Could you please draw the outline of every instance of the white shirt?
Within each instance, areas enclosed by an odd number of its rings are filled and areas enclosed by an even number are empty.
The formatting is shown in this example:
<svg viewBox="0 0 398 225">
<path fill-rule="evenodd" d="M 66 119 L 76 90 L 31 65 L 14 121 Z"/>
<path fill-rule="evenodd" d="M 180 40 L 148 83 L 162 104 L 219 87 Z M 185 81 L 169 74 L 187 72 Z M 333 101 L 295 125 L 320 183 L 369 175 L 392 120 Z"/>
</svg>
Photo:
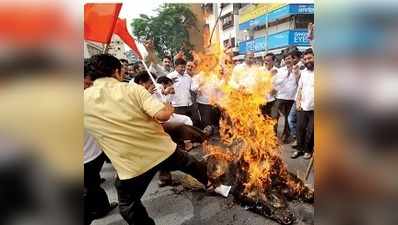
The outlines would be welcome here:
<svg viewBox="0 0 398 225">
<path fill-rule="evenodd" d="M 255 66 L 250 66 L 245 63 L 241 63 L 243 64 L 236 65 L 233 70 L 232 73 L 231 78 L 228 84 L 233 88 L 235 89 L 239 89 L 241 87 L 250 89 L 251 87 L 255 86 L 256 82 L 256 73 Z"/>
<path fill-rule="evenodd" d="M 190 117 L 184 115 L 173 113 L 168 121 L 165 122 L 172 123 L 181 123 L 183 124 L 192 126 L 193 124 L 193 123 Z M 152 97 L 156 98 L 161 101 L 164 99 L 165 99 L 167 103 L 170 103 L 170 95 L 167 95 L 163 98 L 159 93 L 155 92 L 156 93 L 152 94 Z"/>
<path fill-rule="evenodd" d="M 300 104 L 301 108 L 305 111 L 313 111 L 314 109 L 314 71 L 311 71 L 307 69 L 306 69 L 302 71 L 301 70 L 301 74 L 298 86 L 297 92 L 296 101 L 300 100 Z"/>
<path fill-rule="evenodd" d="M 210 98 L 216 98 L 217 93 L 217 89 L 220 81 L 214 78 L 216 77 L 212 76 L 206 79 L 205 75 L 201 73 L 200 73 L 192 77 L 192 83 L 191 90 L 198 93 L 197 98 L 196 96 L 196 101 L 201 104 L 210 104 Z"/>
<path fill-rule="evenodd" d="M 101 150 L 96 142 L 95 138 L 91 135 L 85 130 L 85 134 L 84 151 L 84 164 L 92 161 L 98 157 L 102 152 L 102 150 Z"/>
<path fill-rule="evenodd" d="M 166 76 L 171 79 L 172 79 L 174 84 L 175 94 L 171 95 L 170 101 L 171 100 L 172 107 L 179 107 L 188 106 L 192 105 L 192 99 L 190 91 L 191 89 L 192 79 L 188 74 L 180 75 L 177 71 L 173 71 Z"/>
<path fill-rule="evenodd" d="M 278 70 L 278 72 L 275 76 L 274 85 L 275 90 L 277 90 L 276 98 L 278 99 L 289 100 L 295 100 L 296 93 L 297 89 L 297 80 L 296 76 L 293 72 L 289 73 L 287 67 L 283 67 Z"/>
<path fill-rule="evenodd" d="M 278 72 L 278 67 L 277 69 L 274 65 L 271 69 L 272 70 L 268 70 L 267 67 L 264 67 L 265 70 L 271 73 L 271 71 L 275 70 L 277 71 L 275 75 L 272 75 L 272 84 L 273 84 L 272 86 L 274 87 L 275 80 Z M 275 93 L 274 95 L 270 93 L 273 91 L 271 89 L 270 91 L 267 95 L 266 97 L 267 101 L 267 102 L 271 102 L 275 100 Z"/>
</svg>

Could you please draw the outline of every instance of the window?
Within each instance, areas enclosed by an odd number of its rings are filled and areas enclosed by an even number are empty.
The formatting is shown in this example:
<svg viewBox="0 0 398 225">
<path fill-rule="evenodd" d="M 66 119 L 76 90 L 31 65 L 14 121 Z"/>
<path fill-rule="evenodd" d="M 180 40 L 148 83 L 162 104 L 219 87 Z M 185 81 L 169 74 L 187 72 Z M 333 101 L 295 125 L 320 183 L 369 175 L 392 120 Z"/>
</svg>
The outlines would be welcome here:
<svg viewBox="0 0 398 225">
<path fill-rule="evenodd" d="M 225 47 L 227 47 L 230 40 L 231 40 L 231 47 L 236 47 L 235 44 L 235 38 L 230 38 L 232 39 L 227 39 L 223 41 L 224 48 Z"/>
<path fill-rule="evenodd" d="M 231 13 L 227 13 L 229 14 L 224 15 L 221 19 L 223 30 L 227 29 L 228 28 L 233 26 L 234 25 L 233 14 Z"/>
<path fill-rule="evenodd" d="M 298 29 L 307 29 L 309 23 L 314 23 L 314 15 L 312 14 L 300 14 L 295 17 L 295 28 Z"/>
</svg>

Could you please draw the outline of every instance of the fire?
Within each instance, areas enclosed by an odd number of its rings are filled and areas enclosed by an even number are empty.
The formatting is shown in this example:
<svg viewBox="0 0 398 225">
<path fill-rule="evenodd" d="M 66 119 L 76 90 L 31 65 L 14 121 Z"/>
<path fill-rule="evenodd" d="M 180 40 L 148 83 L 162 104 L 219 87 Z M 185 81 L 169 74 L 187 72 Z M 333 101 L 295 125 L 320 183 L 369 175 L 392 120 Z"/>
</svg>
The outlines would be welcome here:
<svg viewBox="0 0 398 225">
<path fill-rule="evenodd" d="M 219 45 L 213 45 L 204 52 L 198 53 L 194 52 L 193 55 L 196 62 L 198 71 L 205 76 L 205 83 L 212 83 L 217 85 L 217 91 L 210 97 L 212 102 L 221 108 L 223 117 L 220 122 L 220 134 L 223 147 L 218 146 L 206 143 L 204 149 L 206 153 L 222 160 L 239 162 L 244 175 L 240 174 L 244 188 L 243 192 L 248 197 L 254 200 L 266 200 L 275 179 L 281 180 L 296 193 L 303 191 L 303 187 L 296 182 L 291 180 L 286 167 L 280 156 L 280 151 L 281 147 L 274 131 L 275 120 L 271 118 L 263 116 L 259 106 L 266 103 L 266 95 L 272 90 L 272 83 L 271 74 L 261 67 L 255 65 L 248 71 L 233 70 L 233 66 L 231 62 L 231 56 L 228 51 L 224 51 Z M 231 77 L 239 77 L 239 79 L 244 85 L 239 88 L 233 87 L 229 81 Z"/>
</svg>

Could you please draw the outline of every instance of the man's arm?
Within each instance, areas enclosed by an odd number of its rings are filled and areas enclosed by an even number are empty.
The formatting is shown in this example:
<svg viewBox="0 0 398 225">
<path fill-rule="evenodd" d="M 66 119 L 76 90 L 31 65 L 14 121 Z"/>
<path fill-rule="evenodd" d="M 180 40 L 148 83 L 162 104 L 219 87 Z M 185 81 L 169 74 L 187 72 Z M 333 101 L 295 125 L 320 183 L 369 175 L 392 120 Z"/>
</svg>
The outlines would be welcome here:
<svg viewBox="0 0 398 225">
<path fill-rule="evenodd" d="M 164 122 L 169 120 L 171 116 L 174 112 L 174 107 L 167 103 L 163 104 L 165 105 L 164 108 L 157 112 L 154 116 L 155 119 L 161 122 Z"/>
<path fill-rule="evenodd" d="M 131 94 L 135 95 L 134 98 L 138 98 L 138 102 L 140 107 L 144 110 L 145 113 L 158 121 L 163 122 L 168 120 L 174 111 L 174 109 L 171 105 L 167 104 L 165 104 L 160 101 L 155 97 L 151 96 L 151 95 L 144 87 L 137 85 L 135 85 L 130 88 L 134 88 L 136 90 Z"/>
</svg>

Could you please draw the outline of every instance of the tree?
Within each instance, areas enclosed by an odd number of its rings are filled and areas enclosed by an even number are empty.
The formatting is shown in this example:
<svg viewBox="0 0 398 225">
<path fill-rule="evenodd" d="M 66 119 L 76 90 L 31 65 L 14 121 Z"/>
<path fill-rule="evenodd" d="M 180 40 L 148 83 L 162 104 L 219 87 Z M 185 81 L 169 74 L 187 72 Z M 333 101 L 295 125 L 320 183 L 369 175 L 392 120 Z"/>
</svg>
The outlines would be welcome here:
<svg viewBox="0 0 398 225">
<path fill-rule="evenodd" d="M 160 59 L 167 55 L 175 56 L 182 49 L 185 53 L 185 55 L 190 56 L 189 52 L 194 46 L 190 43 L 188 30 L 192 28 L 196 28 L 196 18 L 189 8 L 182 4 L 165 4 L 158 9 L 157 10 L 159 15 L 150 17 L 141 13 L 140 18 L 134 19 L 131 25 L 133 29 L 133 32 L 140 42 L 144 42 L 147 40 L 153 40 L 156 53 Z"/>
</svg>

